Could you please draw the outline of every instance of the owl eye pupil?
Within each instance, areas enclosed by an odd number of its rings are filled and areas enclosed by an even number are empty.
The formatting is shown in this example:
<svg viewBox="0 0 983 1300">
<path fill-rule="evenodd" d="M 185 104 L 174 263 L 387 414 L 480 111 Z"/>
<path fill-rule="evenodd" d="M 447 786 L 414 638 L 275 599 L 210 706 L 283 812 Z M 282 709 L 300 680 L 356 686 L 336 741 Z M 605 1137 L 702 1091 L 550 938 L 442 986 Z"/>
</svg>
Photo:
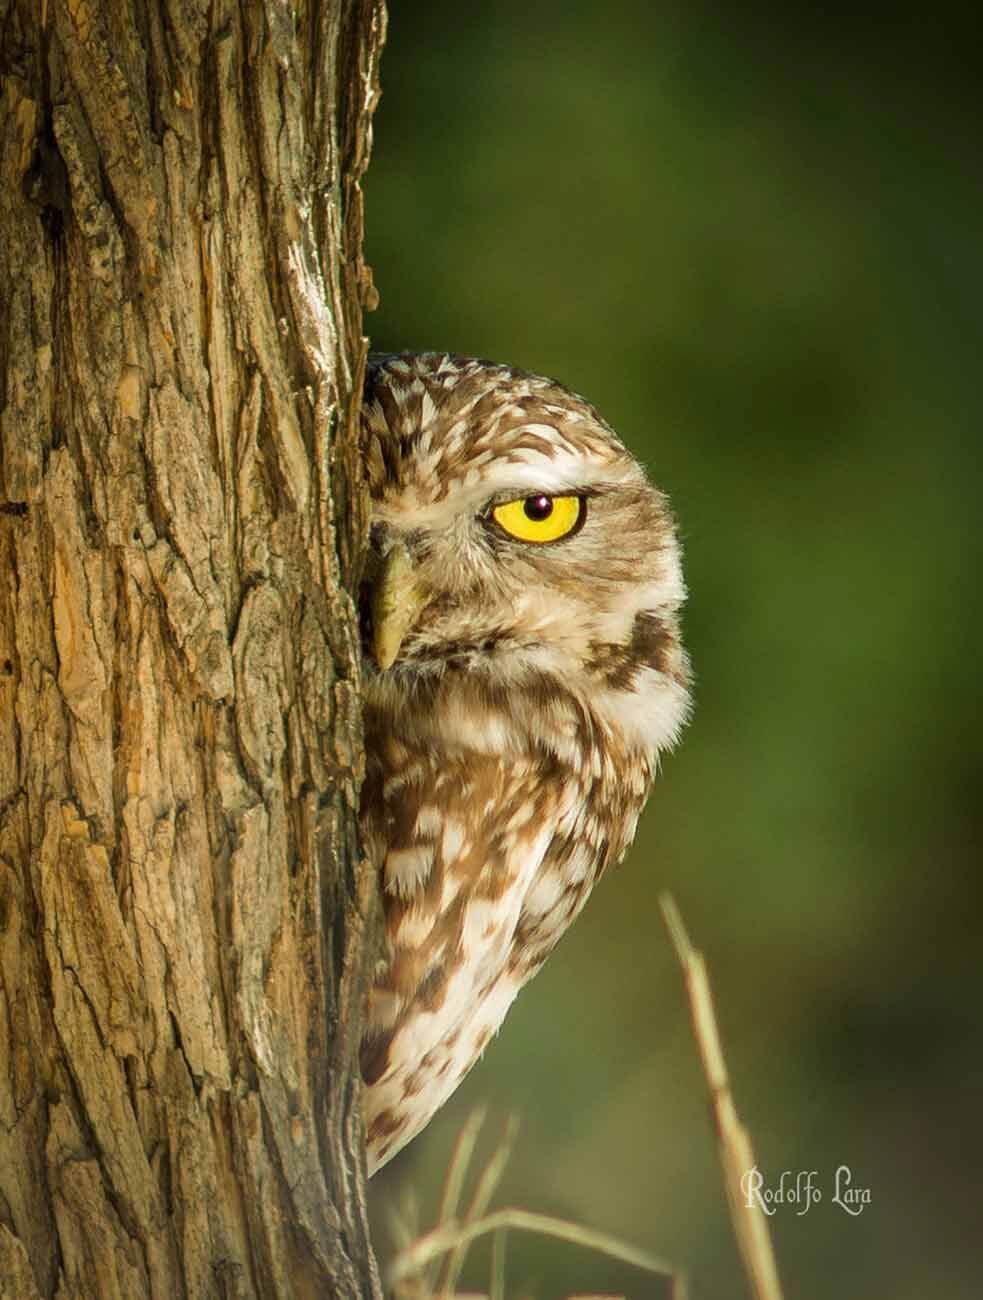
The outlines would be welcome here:
<svg viewBox="0 0 983 1300">
<path fill-rule="evenodd" d="M 530 520 L 538 522 L 546 520 L 553 513 L 554 505 L 552 498 L 544 494 L 526 498 L 523 507 L 524 513 Z"/>
</svg>

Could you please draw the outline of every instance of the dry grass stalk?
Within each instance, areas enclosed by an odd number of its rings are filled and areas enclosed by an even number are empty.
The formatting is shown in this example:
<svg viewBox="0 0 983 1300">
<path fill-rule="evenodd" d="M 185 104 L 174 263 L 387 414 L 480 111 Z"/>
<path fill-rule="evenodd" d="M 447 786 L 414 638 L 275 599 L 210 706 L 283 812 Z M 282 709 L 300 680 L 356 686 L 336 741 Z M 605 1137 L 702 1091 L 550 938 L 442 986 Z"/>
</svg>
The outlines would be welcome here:
<svg viewBox="0 0 983 1300">
<path fill-rule="evenodd" d="M 431 1231 L 412 1240 L 405 1224 L 400 1225 L 399 1236 L 402 1245 L 389 1270 L 388 1281 L 396 1300 L 466 1300 L 456 1289 L 470 1243 L 480 1237 L 491 1234 L 493 1243 L 489 1291 L 480 1297 L 469 1294 L 467 1300 L 505 1300 L 505 1248 L 508 1231 L 530 1231 L 601 1253 L 645 1271 L 672 1278 L 674 1300 L 683 1300 L 682 1280 L 665 1261 L 607 1234 L 564 1220 L 513 1207 L 486 1212 L 503 1173 L 515 1139 L 516 1125 L 511 1120 L 502 1139 L 479 1177 L 467 1208 L 458 1216 L 469 1163 L 473 1154 L 485 1112 L 473 1113 L 460 1132 L 449 1165 L 441 1198 L 437 1224 Z M 569 1300 L 593 1300 L 590 1296 L 580 1295 Z M 618 1296 L 608 1295 L 601 1300 L 619 1300 Z M 435 1264 L 444 1263 L 435 1278 Z"/>
<path fill-rule="evenodd" d="M 759 1204 L 748 1205 L 741 1192 L 741 1179 L 756 1163 L 748 1131 L 738 1118 L 721 1045 L 703 954 L 693 947 L 674 901 L 669 894 L 663 894 L 659 901 L 664 920 L 683 972 L 694 1031 L 709 1092 L 717 1134 L 718 1149 L 733 1228 L 746 1274 L 754 1300 L 782 1300 L 782 1293 L 766 1218 Z"/>
</svg>

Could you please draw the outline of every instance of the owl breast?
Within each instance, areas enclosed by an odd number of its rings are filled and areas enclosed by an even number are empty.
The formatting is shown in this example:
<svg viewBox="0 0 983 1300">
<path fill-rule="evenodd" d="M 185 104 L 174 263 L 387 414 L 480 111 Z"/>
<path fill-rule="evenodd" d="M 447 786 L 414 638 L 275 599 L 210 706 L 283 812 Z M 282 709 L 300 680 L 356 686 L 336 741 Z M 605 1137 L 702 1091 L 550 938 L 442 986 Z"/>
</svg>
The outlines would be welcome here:
<svg viewBox="0 0 983 1300">
<path fill-rule="evenodd" d="M 498 1029 L 513 1000 L 581 910 L 598 875 L 629 843 L 650 777 L 642 762 L 631 780 L 604 763 L 585 717 L 575 763 L 558 755 L 546 738 L 535 744 L 509 708 L 498 710 L 468 683 L 449 678 L 425 694 L 429 704 L 414 733 L 411 711 L 404 711 L 396 733 L 383 698 L 367 710 L 367 749 L 371 756 L 365 795 L 367 837 L 382 863 L 382 884 L 386 913 L 387 963 L 370 993 L 368 1027 L 362 1053 L 369 1166 L 372 1171 L 412 1138 L 452 1093 Z M 437 749 L 432 742 L 432 718 L 456 713 L 471 720 L 472 744 L 461 736 Z"/>
</svg>

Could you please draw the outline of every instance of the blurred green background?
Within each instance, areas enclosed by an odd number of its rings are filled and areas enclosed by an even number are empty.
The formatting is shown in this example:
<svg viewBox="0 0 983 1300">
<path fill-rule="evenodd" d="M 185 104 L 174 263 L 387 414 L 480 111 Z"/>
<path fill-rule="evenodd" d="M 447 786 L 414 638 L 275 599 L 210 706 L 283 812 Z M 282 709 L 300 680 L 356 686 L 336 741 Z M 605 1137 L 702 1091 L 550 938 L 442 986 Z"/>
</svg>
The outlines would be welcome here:
<svg viewBox="0 0 983 1300">
<path fill-rule="evenodd" d="M 983 1294 L 980 1004 L 981 542 L 983 215 L 977 17 L 952 8 L 875 13 L 632 4 L 394 3 L 367 195 L 368 250 L 383 302 L 367 323 L 376 348 L 442 348 L 504 360 L 557 377 L 592 399 L 671 495 L 684 533 L 690 594 L 686 632 L 697 675 L 695 718 L 679 751 L 668 759 L 629 859 L 599 890 L 453 1102 L 370 1189 L 384 1257 L 386 1212 L 411 1188 L 428 1224 L 456 1132 L 478 1102 L 491 1106 L 486 1152 L 509 1112 L 521 1116 L 521 1138 L 498 1200 L 577 1219 L 643 1244 L 688 1269 L 693 1298 L 744 1295 L 680 978 L 655 908 L 657 891 L 671 888 L 709 965 L 737 1099 L 770 1183 L 784 1170 L 815 1170 L 824 1201 L 803 1215 L 781 1208 L 771 1221 L 787 1296 L 958 1300 Z M 635 1298 L 664 1294 L 644 1275 L 574 1248 L 511 1237 L 509 1297 L 620 1290 Z M 873 1201 L 856 1219 L 829 1202 L 841 1162 Z M 465 1282 L 487 1287 L 487 1262 L 478 1251 Z"/>
</svg>

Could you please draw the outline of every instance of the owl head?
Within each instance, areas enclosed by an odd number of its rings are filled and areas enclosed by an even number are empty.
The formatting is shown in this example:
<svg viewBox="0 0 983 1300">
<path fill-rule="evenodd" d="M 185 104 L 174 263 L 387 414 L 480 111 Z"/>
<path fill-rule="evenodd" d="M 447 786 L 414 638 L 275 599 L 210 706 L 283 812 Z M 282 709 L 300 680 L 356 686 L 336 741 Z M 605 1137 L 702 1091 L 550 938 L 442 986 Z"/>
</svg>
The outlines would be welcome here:
<svg viewBox="0 0 983 1300">
<path fill-rule="evenodd" d="M 363 412 L 371 506 L 371 541 L 363 593 L 369 698 L 385 696 L 388 711 L 466 683 L 473 698 L 498 700 L 514 722 L 516 736 L 550 727 L 549 708 L 563 699 L 600 731 L 651 760 L 675 740 L 687 712 L 688 665 L 679 635 L 679 610 L 685 594 L 674 522 L 666 500 L 592 406 L 557 382 L 501 365 L 440 353 L 370 357 Z"/>
</svg>

